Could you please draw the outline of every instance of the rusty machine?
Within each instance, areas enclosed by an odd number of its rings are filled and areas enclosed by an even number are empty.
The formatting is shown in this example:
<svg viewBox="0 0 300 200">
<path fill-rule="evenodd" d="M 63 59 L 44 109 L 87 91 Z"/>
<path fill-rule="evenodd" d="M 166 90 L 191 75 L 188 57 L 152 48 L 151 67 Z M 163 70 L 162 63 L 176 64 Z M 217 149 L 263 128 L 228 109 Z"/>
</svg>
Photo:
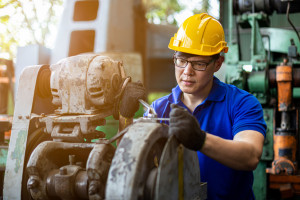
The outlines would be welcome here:
<svg viewBox="0 0 300 200">
<path fill-rule="evenodd" d="M 262 157 L 257 169 L 254 174 L 254 190 L 256 199 L 282 199 L 295 197 L 300 195 L 300 173 L 299 169 L 300 153 L 299 126 L 300 70 L 300 59 L 299 55 L 300 41 L 299 30 L 296 29 L 291 19 L 291 15 L 300 13 L 300 2 L 295 0 L 265 0 L 261 1 L 255 0 L 245 1 L 231 0 L 229 3 L 229 29 L 230 51 L 226 63 L 229 69 L 226 78 L 227 82 L 249 91 L 259 100 L 263 107 L 264 111 L 264 118 L 267 124 L 267 132 Z M 285 22 L 292 30 L 275 28 L 270 27 L 274 18 Z M 233 39 L 234 34 L 236 36 L 234 41 Z"/>
<path fill-rule="evenodd" d="M 96 130 L 96 126 L 105 126 L 105 118 L 113 113 L 114 105 L 121 94 L 128 80 L 125 74 L 122 63 L 105 56 L 97 54 L 84 54 L 63 59 L 53 65 L 36 65 L 25 68 L 20 77 L 12 126 L 12 132 L 7 159 L 4 183 L 4 199 L 131 199 L 204 199 L 206 194 L 206 183 L 200 183 L 200 173 L 196 153 L 188 150 L 178 143 L 174 137 L 168 137 L 168 126 L 156 122 L 156 115 L 146 103 L 142 101 L 151 115 L 146 118 L 137 119 L 130 126 L 127 119 L 119 118 L 120 125 L 118 134 L 110 140 L 104 139 L 105 133 Z M 116 147 L 110 143 L 116 139 L 120 139 L 119 145 Z"/>
</svg>

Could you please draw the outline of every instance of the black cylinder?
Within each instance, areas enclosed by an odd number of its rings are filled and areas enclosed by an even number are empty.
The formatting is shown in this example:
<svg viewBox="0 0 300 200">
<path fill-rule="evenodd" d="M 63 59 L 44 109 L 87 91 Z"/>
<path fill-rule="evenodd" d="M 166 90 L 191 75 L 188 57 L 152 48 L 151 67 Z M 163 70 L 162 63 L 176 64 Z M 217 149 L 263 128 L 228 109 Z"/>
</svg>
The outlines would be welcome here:
<svg viewBox="0 0 300 200">
<path fill-rule="evenodd" d="M 287 9 L 287 5 L 288 3 L 287 1 L 275 0 L 233 0 L 233 14 L 236 15 L 245 13 L 249 12 L 253 12 L 257 13 L 259 12 L 263 12 L 267 14 L 271 14 L 275 11 L 280 14 L 285 14 Z M 300 1 L 296 0 L 290 2 L 290 13 L 295 13 L 300 12 Z"/>
</svg>

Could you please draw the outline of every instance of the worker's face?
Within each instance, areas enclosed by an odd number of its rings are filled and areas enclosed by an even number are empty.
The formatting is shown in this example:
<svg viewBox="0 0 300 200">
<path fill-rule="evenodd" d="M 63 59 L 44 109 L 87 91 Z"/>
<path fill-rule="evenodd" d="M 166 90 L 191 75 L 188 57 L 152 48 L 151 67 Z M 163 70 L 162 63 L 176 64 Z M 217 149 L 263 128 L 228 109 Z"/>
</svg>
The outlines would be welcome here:
<svg viewBox="0 0 300 200">
<path fill-rule="evenodd" d="M 206 70 L 202 71 L 198 71 L 194 69 L 193 69 L 192 65 L 189 61 L 184 69 L 176 66 L 176 63 L 175 66 L 175 74 L 177 82 L 179 86 L 184 93 L 191 94 L 196 94 L 200 92 L 200 93 L 206 89 L 211 86 L 213 79 L 213 74 L 219 70 L 221 66 L 224 59 L 225 58 L 221 56 L 217 59 L 215 59 L 211 56 L 200 56 L 196 55 L 191 57 L 187 57 L 183 54 L 176 52 L 178 53 L 175 53 L 174 57 L 183 59 L 185 60 L 194 62 L 194 68 L 196 68 L 196 64 L 195 61 L 199 62 L 200 64 L 203 63 L 207 64 Z"/>
</svg>

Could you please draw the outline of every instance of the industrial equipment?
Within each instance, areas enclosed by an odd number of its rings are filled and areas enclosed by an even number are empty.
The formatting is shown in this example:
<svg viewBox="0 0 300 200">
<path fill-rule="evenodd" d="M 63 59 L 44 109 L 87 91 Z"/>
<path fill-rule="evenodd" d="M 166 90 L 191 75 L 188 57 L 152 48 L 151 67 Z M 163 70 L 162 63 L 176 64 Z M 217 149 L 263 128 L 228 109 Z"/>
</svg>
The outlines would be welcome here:
<svg viewBox="0 0 300 200">
<path fill-rule="evenodd" d="M 13 99 L 13 95 L 14 91 L 13 87 L 14 85 L 14 73 L 13 62 L 12 60 L 0 59 L 0 196 L 4 195 L 3 194 L 3 184 L 6 161 L 6 160 L 8 149 L 8 139 L 9 141 L 11 127 L 12 119 L 11 107 L 13 107 L 11 99 Z"/>
<path fill-rule="evenodd" d="M 261 1 L 255 0 L 245 1 L 231 0 L 229 4 L 229 42 L 230 50 L 226 59 L 227 68 L 226 81 L 250 92 L 259 100 L 263 107 L 264 113 L 264 118 L 267 124 L 267 132 L 262 156 L 259 164 L 254 174 L 254 190 L 256 199 L 282 199 L 295 197 L 300 195 L 300 172 L 298 168 L 300 159 L 299 155 L 299 111 L 300 107 L 298 100 L 300 97 L 299 83 L 300 79 L 300 59 L 298 51 L 300 47 L 300 39 L 299 32 L 295 27 L 290 19 L 290 13 L 300 13 L 300 2 L 291 0 L 284 1 L 280 0 Z M 270 24 L 270 16 L 275 12 L 278 14 L 287 14 L 281 17 L 291 25 L 292 30 L 273 28 L 269 28 Z M 241 34 L 241 30 L 250 30 L 250 36 L 251 40 L 247 47 L 243 45 L 248 38 Z M 233 29 L 234 25 L 236 29 L 236 37 L 233 41 Z M 250 54 L 250 59 L 245 59 L 245 54 Z"/>
<path fill-rule="evenodd" d="M 200 174 L 197 156 L 196 152 L 186 149 L 173 137 L 168 136 L 168 126 L 156 122 L 155 115 L 139 119 L 130 126 L 120 114 L 120 131 L 125 134 L 116 148 L 110 143 L 119 137 L 110 140 L 104 139 L 105 133 L 96 130 L 96 126 L 105 126 L 105 118 L 113 114 L 115 104 L 124 89 L 127 80 L 122 63 L 105 56 L 97 54 L 84 54 L 64 59 L 55 64 L 30 66 L 25 69 L 20 77 L 12 126 L 12 132 L 7 159 L 4 183 L 4 199 L 146 199 L 204 199 L 206 195 L 206 183 L 200 183 Z"/>
</svg>

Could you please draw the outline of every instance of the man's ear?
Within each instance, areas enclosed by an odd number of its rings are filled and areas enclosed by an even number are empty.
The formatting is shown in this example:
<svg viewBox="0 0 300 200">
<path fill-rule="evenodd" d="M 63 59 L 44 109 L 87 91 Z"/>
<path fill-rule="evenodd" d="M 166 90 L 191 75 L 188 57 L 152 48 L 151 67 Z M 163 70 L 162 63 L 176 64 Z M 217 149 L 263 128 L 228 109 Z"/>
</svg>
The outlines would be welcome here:
<svg viewBox="0 0 300 200">
<path fill-rule="evenodd" d="M 215 68 L 214 72 L 216 72 L 221 68 L 222 64 L 224 61 L 224 56 L 219 56 L 219 57 L 215 62 Z"/>
</svg>

